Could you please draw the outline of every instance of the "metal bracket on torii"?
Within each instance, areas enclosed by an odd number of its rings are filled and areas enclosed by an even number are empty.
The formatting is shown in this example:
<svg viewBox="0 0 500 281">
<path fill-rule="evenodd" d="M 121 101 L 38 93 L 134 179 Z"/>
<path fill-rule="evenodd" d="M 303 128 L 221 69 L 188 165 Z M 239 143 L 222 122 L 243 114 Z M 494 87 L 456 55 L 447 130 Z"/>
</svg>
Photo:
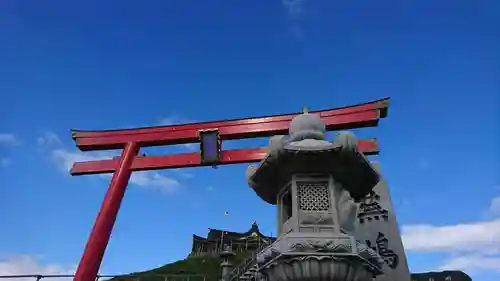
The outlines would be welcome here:
<svg viewBox="0 0 500 281">
<path fill-rule="evenodd" d="M 257 162 L 261 161 L 266 154 L 268 148 L 258 148 L 229 150 L 221 151 L 223 140 L 233 140 L 250 138 L 265 137 L 281 134 L 287 134 L 289 125 L 293 117 L 301 113 L 288 114 L 262 117 L 198 123 L 119 130 L 93 131 L 72 130 L 72 136 L 78 148 L 83 151 L 114 149 L 122 149 L 122 156 L 107 160 L 80 162 L 75 162 L 71 170 L 71 175 L 81 175 L 107 173 L 114 173 L 105 197 L 91 233 L 75 276 L 75 281 L 93 281 L 97 275 L 123 197 L 132 171 L 136 171 L 222 165 Z M 328 131 L 377 126 L 380 119 L 387 116 L 389 98 L 372 102 L 346 107 L 310 112 L 318 115 L 323 119 Z M 181 144 L 200 143 L 200 152 L 159 156 L 148 156 L 138 153 L 141 147 Z M 358 149 L 366 155 L 374 155 L 379 153 L 376 139 L 365 139 L 358 142 Z"/>
</svg>

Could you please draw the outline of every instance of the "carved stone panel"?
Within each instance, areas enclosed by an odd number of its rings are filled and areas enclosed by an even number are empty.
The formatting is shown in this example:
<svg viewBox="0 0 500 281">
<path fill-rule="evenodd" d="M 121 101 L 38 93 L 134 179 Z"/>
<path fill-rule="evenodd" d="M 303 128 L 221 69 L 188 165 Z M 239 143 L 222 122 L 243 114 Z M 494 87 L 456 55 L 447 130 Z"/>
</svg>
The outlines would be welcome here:
<svg viewBox="0 0 500 281">
<path fill-rule="evenodd" d="M 324 213 L 308 212 L 299 211 L 299 221 L 301 225 L 330 225 L 334 224 L 333 217 L 333 213 L 331 212 Z"/>
<path fill-rule="evenodd" d="M 326 177 L 308 177 L 310 176 L 296 179 L 298 214 L 299 232 L 312 232 L 316 233 L 323 232 L 334 232 L 335 230 L 334 226 L 336 222 L 334 216 L 334 205 L 332 201 L 333 195 L 331 180 Z"/>
<path fill-rule="evenodd" d="M 375 242 L 369 241 L 371 240 L 366 240 L 366 245 L 371 248 L 375 251 L 383 258 L 385 262 L 390 268 L 394 269 L 398 266 L 399 258 L 397 254 L 393 251 L 389 249 L 389 242 L 388 240 L 383 233 L 379 232 Z"/>
<path fill-rule="evenodd" d="M 380 220 L 387 221 L 389 216 L 387 210 L 381 207 L 379 203 L 380 197 L 375 191 L 371 191 L 368 195 L 361 199 L 356 201 L 359 205 L 358 213 L 357 216 L 359 220 L 359 223 L 369 222 L 373 220 Z"/>
<path fill-rule="evenodd" d="M 297 182 L 297 191 L 299 203 L 299 208 L 301 211 L 314 212 L 326 212 L 330 211 L 331 207 L 329 192 L 329 186 L 328 182 Z"/>
</svg>

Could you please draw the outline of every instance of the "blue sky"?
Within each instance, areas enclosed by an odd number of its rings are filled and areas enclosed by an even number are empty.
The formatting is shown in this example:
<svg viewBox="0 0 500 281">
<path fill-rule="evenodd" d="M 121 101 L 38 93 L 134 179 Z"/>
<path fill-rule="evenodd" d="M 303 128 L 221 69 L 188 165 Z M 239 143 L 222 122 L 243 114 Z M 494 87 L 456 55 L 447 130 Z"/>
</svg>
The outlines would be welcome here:
<svg viewBox="0 0 500 281">
<path fill-rule="evenodd" d="M 82 153 L 75 149 L 68 130 L 121 128 L 193 121 L 204 121 L 294 112 L 306 105 L 312 110 L 355 104 L 391 96 L 389 115 L 376 129 L 355 130 L 359 137 L 378 137 L 382 152 L 378 159 L 389 182 L 412 272 L 446 268 L 462 268 L 479 280 L 498 280 L 500 274 L 500 182 L 498 175 L 500 69 L 499 2 L 482 0 L 468 1 L 322 1 L 318 0 L 288 1 L 275 0 L 261 1 L 132 1 L 7 1 L 0 4 L 0 215 L 0 273 L 54 273 L 72 271 L 78 262 L 109 181 L 107 176 L 69 177 L 67 167 L 74 161 L 114 156 L 120 152 Z M 128 190 L 101 268 L 101 273 L 121 273 L 148 269 L 185 257 L 191 249 L 191 234 L 205 235 L 209 227 L 245 232 L 256 219 L 264 233 L 275 232 L 274 208 L 259 200 L 244 182 L 245 164 L 217 169 L 201 168 L 136 174 Z M 177 146 L 145 149 L 150 155 L 191 151 L 193 147 Z M 266 144 L 264 140 L 225 143 L 224 148 L 248 147 Z M 434 241 L 425 247 L 421 241 Z"/>
</svg>

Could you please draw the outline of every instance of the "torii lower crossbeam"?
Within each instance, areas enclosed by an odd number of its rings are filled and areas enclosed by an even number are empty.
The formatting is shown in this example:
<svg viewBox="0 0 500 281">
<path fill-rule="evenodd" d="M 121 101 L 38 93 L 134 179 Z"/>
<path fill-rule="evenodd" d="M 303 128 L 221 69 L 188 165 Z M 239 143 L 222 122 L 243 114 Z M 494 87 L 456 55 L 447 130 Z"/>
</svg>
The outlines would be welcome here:
<svg viewBox="0 0 500 281">
<path fill-rule="evenodd" d="M 208 163 L 203 163 L 200 159 L 200 154 L 195 152 L 182 154 L 157 156 L 136 156 L 133 161 L 130 167 L 130 171 L 138 171 L 181 168 L 205 166 L 211 166 L 214 164 Z M 251 148 L 249 149 L 227 150 L 221 152 L 221 158 L 217 165 L 223 165 L 247 163 L 258 162 L 262 160 L 267 152 L 267 148 Z M 114 172 L 118 166 L 119 159 L 104 160 L 83 162 L 78 162 L 74 164 L 71 170 L 71 175 L 82 175 L 108 173 Z M 358 149 L 366 155 L 375 155 L 379 153 L 377 139 L 365 139 L 358 142 Z"/>
<path fill-rule="evenodd" d="M 286 133 L 291 119 L 300 113 L 282 115 L 212 122 L 121 130 L 97 131 L 81 131 L 73 130 L 72 135 L 78 147 L 83 151 L 109 149 L 123 149 L 121 157 L 116 159 L 84 162 L 75 163 L 71 171 L 72 175 L 98 174 L 114 172 L 113 176 L 76 272 L 74 280 L 79 281 L 94 281 L 97 275 L 132 171 L 163 169 L 256 162 L 264 157 L 266 150 L 262 148 L 222 151 L 219 160 L 215 163 L 204 163 L 199 153 L 195 153 L 160 156 L 138 156 L 139 148 L 149 146 L 180 144 L 198 142 L 201 132 L 208 130 L 216 130 L 221 140 L 263 137 Z M 379 119 L 386 117 L 388 106 L 388 98 L 368 103 L 347 107 L 311 112 L 320 116 L 326 124 L 327 130 L 351 129 L 377 126 Z M 367 155 L 379 153 L 375 138 L 359 141 L 359 149 Z"/>
</svg>

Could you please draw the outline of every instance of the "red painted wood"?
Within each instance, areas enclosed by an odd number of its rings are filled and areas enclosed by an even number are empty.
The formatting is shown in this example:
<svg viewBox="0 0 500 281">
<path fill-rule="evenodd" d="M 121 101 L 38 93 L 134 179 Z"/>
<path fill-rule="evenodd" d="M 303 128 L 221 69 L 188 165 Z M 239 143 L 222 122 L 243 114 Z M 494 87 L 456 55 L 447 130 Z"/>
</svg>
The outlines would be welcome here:
<svg viewBox="0 0 500 281">
<path fill-rule="evenodd" d="M 186 130 L 196 130 L 194 131 L 232 126 L 267 123 L 285 121 L 291 121 L 293 117 L 302 113 L 293 113 L 289 114 L 251 118 L 229 120 L 176 125 L 163 126 L 129 129 L 97 131 L 92 131 L 72 130 L 72 134 L 74 139 L 90 137 L 88 138 L 97 138 L 122 135 L 137 134 L 163 133 L 168 132 Z M 320 114 L 321 117 L 325 117 L 348 114 L 366 111 L 381 111 L 381 118 L 385 117 L 388 106 L 389 98 L 351 106 L 311 112 L 311 113 Z"/>
<path fill-rule="evenodd" d="M 192 143 L 198 141 L 198 130 L 192 129 L 187 130 L 164 132 L 120 135 L 103 137 L 90 137 L 76 138 L 76 143 L 79 148 L 84 151 L 102 149 L 117 149 L 122 148 L 127 142 L 137 142 L 141 147 L 150 146 Z M 227 140 L 270 136 L 278 134 L 287 134 L 290 121 L 277 121 L 271 122 L 242 125 L 236 125 L 226 126 L 218 128 L 222 140 Z M 335 130 L 366 127 L 377 125 L 380 117 L 380 112 L 372 110 L 352 113 L 348 114 L 332 116 L 322 118 L 325 123 L 328 130 Z"/>
<path fill-rule="evenodd" d="M 72 171 L 72 175 L 92 174 L 114 172 L 110 185 L 93 228 L 75 276 L 74 281 L 92 281 L 96 279 L 102 260 L 107 245 L 132 171 L 174 168 L 201 166 L 199 153 L 144 157 L 136 156 L 140 147 L 147 146 L 189 143 L 198 141 L 198 131 L 206 129 L 218 129 L 222 140 L 270 136 L 287 133 L 290 121 L 298 113 L 285 115 L 180 125 L 123 130 L 103 131 L 71 131 L 79 149 L 87 150 L 124 148 L 122 155 L 119 159 L 74 163 Z M 326 125 L 328 130 L 347 129 L 357 128 L 377 125 L 380 118 L 384 118 L 387 113 L 387 99 L 370 103 L 348 107 L 315 112 L 321 116 Z M 250 149 L 223 151 L 221 164 L 229 164 L 255 162 L 262 160 L 266 153 L 266 149 L 262 148 Z M 358 148 L 366 154 L 378 154 L 377 140 L 361 140 Z"/>
<path fill-rule="evenodd" d="M 95 281 L 98 273 L 102 260 L 105 251 L 121 204 L 122 199 L 123 199 L 131 172 L 130 168 L 138 151 L 139 147 L 136 143 L 128 143 L 122 153 L 122 157 L 115 165 L 117 168 L 113 176 L 95 223 L 88 240 L 83 254 L 75 275 L 74 281 Z"/>
<path fill-rule="evenodd" d="M 131 166 L 132 171 L 164 169 L 205 166 L 211 165 L 203 165 L 200 160 L 200 153 L 193 153 L 159 156 L 139 156 L 135 158 Z M 253 149 L 228 150 L 222 152 L 222 161 L 217 165 L 222 165 L 257 162 L 261 161 L 267 152 L 267 148 L 251 148 Z M 119 159 L 108 160 L 92 161 L 74 163 L 71 172 L 72 175 L 81 175 L 105 173 L 113 172 L 118 163 Z M 373 155 L 378 154 L 378 145 L 376 139 L 367 139 L 365 140 L 360 140 L 358 144 L 359 150 L 367 155 Z"/>
</svg>

